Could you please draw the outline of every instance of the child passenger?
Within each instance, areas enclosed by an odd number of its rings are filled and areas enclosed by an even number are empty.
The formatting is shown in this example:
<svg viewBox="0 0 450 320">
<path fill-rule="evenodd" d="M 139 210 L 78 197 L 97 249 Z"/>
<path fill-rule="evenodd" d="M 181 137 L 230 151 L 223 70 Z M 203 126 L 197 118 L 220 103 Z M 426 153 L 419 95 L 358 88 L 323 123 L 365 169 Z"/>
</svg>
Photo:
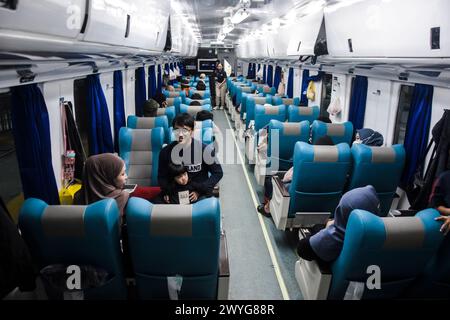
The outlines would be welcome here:
<svg viewBox="0 0 450 320">
<path fill-rule="evenodd" d="M 171 204 L 190 204 L 190 193 L 195 190 L 190 183 L 186 167 L 180 164 L 169 163 L 168 167 L 169 179 L 168 194 L 164 195 L 164 202 Z M 191 203 L 196 202 L 195 200 Z"/>
</svg>

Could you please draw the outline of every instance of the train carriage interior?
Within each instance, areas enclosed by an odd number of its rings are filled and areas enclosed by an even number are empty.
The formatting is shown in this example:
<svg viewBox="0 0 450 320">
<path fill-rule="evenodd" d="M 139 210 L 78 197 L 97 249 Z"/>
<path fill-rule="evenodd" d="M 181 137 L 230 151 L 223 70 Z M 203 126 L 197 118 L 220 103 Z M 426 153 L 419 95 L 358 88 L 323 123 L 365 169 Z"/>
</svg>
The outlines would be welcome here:
<svg viewBox="0 0 450 320">
<path fill-rule="evenodd" d="M 283 300 L 450 299 L 450 172 L 450 0 L 189 0 L 0 0 L 0 257 L 0 299 L 5 300 Z"/>
</svg>

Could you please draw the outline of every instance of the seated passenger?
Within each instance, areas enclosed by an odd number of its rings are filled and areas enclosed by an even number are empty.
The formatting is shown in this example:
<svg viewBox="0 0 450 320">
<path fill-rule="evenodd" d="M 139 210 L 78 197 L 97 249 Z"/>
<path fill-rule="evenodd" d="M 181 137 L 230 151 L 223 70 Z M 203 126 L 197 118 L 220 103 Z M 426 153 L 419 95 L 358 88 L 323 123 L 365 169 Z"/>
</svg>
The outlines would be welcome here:
<svg viewBox="0 0 450 320">
<path fill-rule="evenodd" d="M 364 144 L 368 146 L 382 146 L 384 142 L 384 139 L 382 135 L 378 132 L 368 128 L 362 128 L 364 129 L 357 130 L 357 131 L 354 143 L 359 144 Z"/>
<path fill-rule="evenodd" d="M 202 104 L 198 101 L 194 100 L 190 102 L 189 106 L 201 106 Z"/>
<path fill-rule="evenodd" d="M 199 111 L 196 116 L 196 121 L 202 121 L 209 120 L 213 120 L 213 113 L 209 111 L 205 110 L 201 110 L 203 111 Z"/>
<path fill-rule="evenodd" d="M 344 243 L 346 228 L 351 212 L 356 209 L 364 210 L 374 214 L 379 215 L 380 211 L 380 203 L 376 191 L 373 186 L 370 185 L 365 187 L 354 189 L 343 195 L 334 214 L 334 219 L 327 224 L 326 228 L 311 236 L 300 240 L 297 250 L 298 254 L 302 259 L 310 261 L 314 260 L 327 263 L 334 261 L 340 254 Z"/>
<path fill-rule="evenodd" d="M 204 82 L 200 80 L 199 80 L 196 87 L 196 90 L 200 91 L 204 91 L 206 90 L 206 86 Z"/>
<path fill-rule="evenodd" d="M 160 108 L 166 108 L 167 106 L 166 96 L 162 93 L 157 93 L 151 98 L 154 100 L 158 103 Z"/>
<path fill-rule="evenodd" d="M 148 99 L 150 100 L 146 100 L 143 107 L 143 116 L 146 117 L 156 117 L 157 115 L 157 111 L 160 106 L 158 102 L 153 99 Z"/>
<path fill-rule="evenodd" d="M 214 188 L 223 176 L 222 168 L 215 155 L 214 147 L 212 145 L 208 146 L 193 138 L 195 122 L 193 117 L 185 112 L 176 116 L 173 122 L 174 134 L 177 140 L 163 148 L 159 156 L 158 181 L 164 195 L 168 193 L 170 181 L 169 172 L 169 163 L 182 164 L 186 166 L 193 190 L 190 194 L 190 201 L 195 203 L 201 195 L 207 197 L 212 196 Z"/>
<path fill-rule="evenodd" d="M 180 164 L 169 163 L 168 168 L 168 175 L 169 179 L 168 188 L 166 191 L 168 194 L 163 195 L 164 202 L 168 204 L 189 204 L 197 201 L 190 201 L 190 193 L 194 191 L 190 180 L 188 174 L 186 167 Z"/>
<path fill-rule="evenodd" d="M 196 100 L 201 100 L 204 98 L 198 93 L 194 93 L 191 98 L 191 99 Z"/>
<path fill-rule="evenodd" d="M 430 198 L 430 206 L 438 210 L 442 216 L 437 218 L 436 220 L 445 222 L 444 223 L 441 228 L 441 232 L 443 232 L 446 236 L 450 230 L 450 170 L 449 170 L 442 173 L 437 179 L 433 186 L 433 189 Z"/>
<path fill-rule="evenodd" d="M 269 217 L 270 215 L 270 200 L 272 199 L 273 191 L 272 176 L 267 176 L 264 183 L 264 203 L 258 206 L 257 211 L 263 215 Z M 282 181 L 288 190 L 291 182 L 292 182 L 293 172 L 293 166 L 284 174 Z M 334 145 L 332 139 L 328 136 L 323 136 L 317 140 L 316 145 Z"/>
<path fill-rule="evenodd" d="M 114 198 L 118 205 L 120 213 L 123 216 L 126 205 L 130 196 L 140 197 L 150 201 L 157 197 L 161 191 L 159 187 L 149 187 L 137 186 L 135 190 L 131 194 L 124 189 L 127 178 L 125 163 L 121 158 L 111 153 L 102 154 L 91 156 L 86 160 L 83 172 L 82 187 L 75 195 L 74 200 L 74 204 L 79 205 L 87 205 L 108 198 Z"/>
</svg>

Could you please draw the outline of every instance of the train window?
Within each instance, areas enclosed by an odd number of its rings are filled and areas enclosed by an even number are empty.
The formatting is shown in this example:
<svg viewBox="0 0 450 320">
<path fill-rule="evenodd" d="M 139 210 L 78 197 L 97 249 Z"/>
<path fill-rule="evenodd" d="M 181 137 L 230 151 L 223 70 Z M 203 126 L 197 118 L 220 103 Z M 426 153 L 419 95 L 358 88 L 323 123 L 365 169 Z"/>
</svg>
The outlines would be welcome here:
<svg viewBox="0 0 450 320">
<path fill-rule="evenodd" d="M 332 75 L 330 74 L 325 74 L 323 78 L 322 79 L 322 95 L 320 111 L 320 116 L 330 117 L 329 116 L 329 112 L 328 114 L 327 110 L 331 102 L 332 86 Z"/>
<path fill-rule="evenodd" d="M 87 93 L 87 84 L 86 79 L 79 79 L 74 81 L 74 94 L 75 116 L 76 122 L 84 149 L 89 155 L 89 117 L 87 105 L 86 101 Z"/>
<path fill-rule="evenodd" d="M 397 112 L 395 129 L 394 134 L 393 144 L 403 144 L 405 139 L 406 130 L 413 93 L 414 87 L 407 85 L 402 85 L 400 89 L 399 102 Z"/>
<path fill-rule="evenodd" d="M 11 106 L 11 92 L 0 93 L 0 172 L 2 172 L 2 177 L 0 180 L 0 195 L 7 206 L 13 218 L 17 221 L 18 214 L 23 198 L 19 166 L 17 161 L 15 145 L 12 129 Z"/>
</svg>

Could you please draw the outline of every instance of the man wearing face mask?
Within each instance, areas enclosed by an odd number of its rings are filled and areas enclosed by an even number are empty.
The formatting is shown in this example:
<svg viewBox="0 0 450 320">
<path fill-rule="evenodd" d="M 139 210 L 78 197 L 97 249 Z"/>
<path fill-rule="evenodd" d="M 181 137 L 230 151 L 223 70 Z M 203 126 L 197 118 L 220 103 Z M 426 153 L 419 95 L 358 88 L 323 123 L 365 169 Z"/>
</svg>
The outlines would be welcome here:
<svg viewBox="0 0 450 320">
<path fill-rule="evenodd" d="M 187 168 L 189 180 L 191 183 L 193 191 L 189 195 L 191 203 L 196 201 L 201 197 L 212 197 L 213 189 L 223 176 L 223 171 L 215 155 L 214 144 L 206 145 L 199 141 L 193 138 L 195 123 L 194 118 L 185 112 L 176 116 L 173 121 L 174 135 L 176 140 L 162 149 L 159 157 L 158 180 L 162 193 L 163 198 L 168 195 L 170 183 L 168 163 L 181 164 Z"/>
<path fill-rule="evenodd" d="M 362 128 L 364 129 L 357 130 L 357 131 L 354 143 L 357 144 L 362 144 L 373 147 L 378 147 L 383 145 L 384 143 L 384 139 L 382 135 L 378 132 L 368 128 Z"/>
</svg>

